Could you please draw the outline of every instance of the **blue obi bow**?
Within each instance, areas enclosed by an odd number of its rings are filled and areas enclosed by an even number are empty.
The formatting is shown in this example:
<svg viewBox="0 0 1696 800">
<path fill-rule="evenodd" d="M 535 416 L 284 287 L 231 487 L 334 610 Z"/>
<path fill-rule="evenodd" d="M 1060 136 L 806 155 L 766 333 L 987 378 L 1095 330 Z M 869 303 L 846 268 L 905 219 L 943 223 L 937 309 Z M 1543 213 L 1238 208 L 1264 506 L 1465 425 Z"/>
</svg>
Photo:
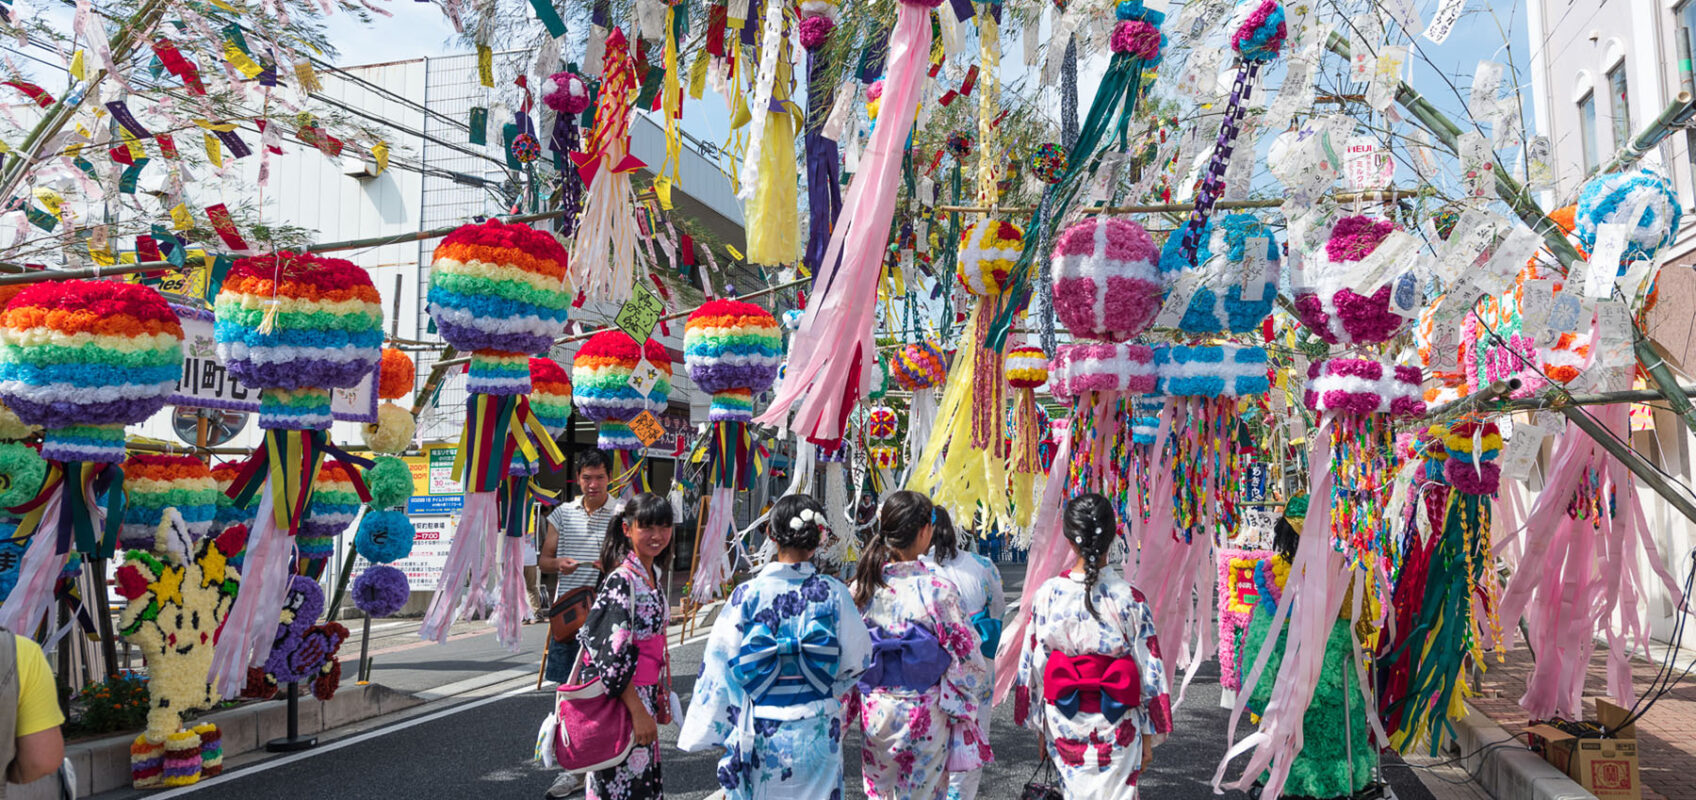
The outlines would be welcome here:
<svg viewBox="0 0 1696 800">
<path fill-rule="evenodd" d="M 997 652 L 1003 629 L 1003 621 L 990 616 L 990 611 L 986 608 L 976 613 L 970 620 L 980 639 L 980 651 L 984 657 L 993 659 Z"/>
<path fill-rule="evenodd" d="M 830 697 L 840 658 L 841 649 L 834 631 L 816 618 L 805 625 L 800 637 L 787 635 L 780 630 L 775 632 L 765 623 L 756 623 L 749 631 L 736 657 L 730 665 L 732 676 L 756 702 L 762 699 L 775 687 L 780 678 L 799 679 L 822 697 Z"/>
<path fill-rule="evenodd" d="M 858 682 L 863 691 L 879 688 L 900 688 L 915 691 L 924 691 L 938 684 L 951 663 L 951 658 L 931 631 L 913 624 L 900 635 L 892 635 L 880 627 L 874 627 L 869 631 L 873 646 L 872 664 Z"/>
</svg>

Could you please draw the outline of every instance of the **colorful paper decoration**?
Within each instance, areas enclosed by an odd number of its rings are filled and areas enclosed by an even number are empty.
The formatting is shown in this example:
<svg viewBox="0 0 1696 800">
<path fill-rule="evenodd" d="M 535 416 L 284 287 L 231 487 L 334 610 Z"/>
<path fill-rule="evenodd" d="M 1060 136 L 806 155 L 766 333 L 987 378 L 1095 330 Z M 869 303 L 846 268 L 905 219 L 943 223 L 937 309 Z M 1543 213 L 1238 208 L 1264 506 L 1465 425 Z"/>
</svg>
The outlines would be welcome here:
<svg viewBox="0 0 1696 800">
<path fill-rule="evenodd" d="M 1158 250 L 1143 227 L 1126 219 L 1093 217 L 1074 224 L 1062 232 L 1056 241 L 1052 266 L 1054 306 L 1057 317 L 1075 336 L 1115 342 L 1127 341 L 1146 330 L 1160 309 L 1162 291 Z"/>
<path fill-rule="evenodd" d="M 1255 331 L 1270 313 L 1277 295 L 1276 285 L 1280 266 L 1279 249 L 1271 229 L 1249 214 L 1233 214 L 1206 222 L 1197 243 L 1196 261 L 1199 266 L 1191 266 L 1181 253 L 1183 237 L 1175 234 L 1168 239 L 1162 251 L 1160 266 L 1170 283 L 1186 272 L 1195 274 L 1199 282 L 1176 328 L 1187 333 L 1247 333 Z M 1266 241 L 1258 269 L 1251 268 L 1246 251 L 1247 242 L 1255 237 Z M 1254 290 L 1249 289 L 1251 282 L 1261 284 Z"/>
<path fill-rule="evenodd" d="M 583 343 L 574 358 L 571 376 L 575 402 L 581 416 L 599 424 L 599 448 L 617 451 L 639 450 L 643 445 L 629 429 L 629 421 L 645 410 L 658 415 L 664 411 L 670 391 L 671 361 L 664 347 L 651 338 L 641 348 L 623 331 L 606 330 L 595 334 Z M 650 391 L 645 394 L 631 385 L 630 381 L 636 369 L 644 360 L 658 370 L 659 378 Z"/>
<path fill-rule="evenodd" d="M 1377 344 L 1393 338 L 1410 321 L 1390 310 L 1391 291 L 1395 281 L 1390 279 L 1367 295 L 1358 294 L 1354 288 L 1359 279 L 1354 264 L 1368 258 L 1397 227 L 1393 222 L 1352 215 L 1338 220 L 1321 255 L 1304 268 L 1313 289 L 1297 294 L 1296 306 L 1301 322 L 1323 341 L 1332 344 Z M 1395 277 L 1403 270 L 1397 269 L 1389 277 Z"/>
<path fill-rule="evenodd" d="M 961 285 L 968 293 L 981 297 L 994 297 L 1000 294 L 1006 286 L 1010 273 L 1023 247 L 1023 233 L 1017 226 L 1007 222 L 984 222 L 968 226 L 962 233 L 960 249 L 957 258 L 957 274 Z"/>
<path fill-rule="evenodd" d="M 1674 240 L 1683 212 L 1676 190 L 1667 179 L 1649 170 L 1640 169 L 1597 176 L 1587 181 L 1580 193 L 1576 210 L 1574 232 L 1585 251 L 1595 251 L 1598 240 L 1599 227 L 1604 224 L 1623 224 L 1628 226 L 1625 248 L 1620 257 L 1619 274 L 1623 274 L 1632 261 L 1653 259 L 1660 249 Z"/>
<path fill-rule="evenodd" d="M 219 488 L 206 464 L 192 455 L 134 454 L 123 462 L 125 501 L 119 543 L 127 549 L 154 550 L 158 530 L 168 508 L 175 508 L 189 536 L 196 542 L 210 533 L 217 513 Z"/>
</svg>

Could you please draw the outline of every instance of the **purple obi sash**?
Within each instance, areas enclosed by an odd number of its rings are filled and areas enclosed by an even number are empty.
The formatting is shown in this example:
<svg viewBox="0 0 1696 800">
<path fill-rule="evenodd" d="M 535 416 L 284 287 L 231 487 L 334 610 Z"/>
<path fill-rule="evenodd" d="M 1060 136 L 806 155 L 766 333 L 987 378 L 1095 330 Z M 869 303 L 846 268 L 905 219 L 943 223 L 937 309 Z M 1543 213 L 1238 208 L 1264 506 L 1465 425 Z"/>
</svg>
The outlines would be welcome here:
<svg viewBox="0 0 1696 800">
<path fill-rule="evenodd" d="M 924 691 L 938 684 L 951 663 L 951 657 L 942 647 L 934 632 L 914 624 L 898 635 L 891 634 L 880 627 L 872 627 L 869 631 L 873 646 L 872 665 L 858 681 L 862 692 L 879 688 L 902 689 Z"/>
</svg>

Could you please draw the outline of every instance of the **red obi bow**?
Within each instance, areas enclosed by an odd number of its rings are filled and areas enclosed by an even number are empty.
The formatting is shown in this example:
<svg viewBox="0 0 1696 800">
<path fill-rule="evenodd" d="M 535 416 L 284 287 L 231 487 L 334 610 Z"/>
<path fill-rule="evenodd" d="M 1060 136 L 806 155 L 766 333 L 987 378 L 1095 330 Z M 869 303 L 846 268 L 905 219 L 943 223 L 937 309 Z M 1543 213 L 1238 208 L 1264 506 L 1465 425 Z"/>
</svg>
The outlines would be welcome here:
<svg viewBox="0 0 1696 800">
<path fill-rule="evenodd" d="M 1044 669 L 1044 699 L 1058 708 L 1070 718 L 1080 711 L 1101 713 L 1111 722 L 1117 722 L 1126 710 L 1140 705 L 1141 693 L 1140 671 L 1134 659 L 1126 657 L 1117 658 L 1098 654 L 1070 656 L 1060 653 L 1051 653 Z"/>
</svg>

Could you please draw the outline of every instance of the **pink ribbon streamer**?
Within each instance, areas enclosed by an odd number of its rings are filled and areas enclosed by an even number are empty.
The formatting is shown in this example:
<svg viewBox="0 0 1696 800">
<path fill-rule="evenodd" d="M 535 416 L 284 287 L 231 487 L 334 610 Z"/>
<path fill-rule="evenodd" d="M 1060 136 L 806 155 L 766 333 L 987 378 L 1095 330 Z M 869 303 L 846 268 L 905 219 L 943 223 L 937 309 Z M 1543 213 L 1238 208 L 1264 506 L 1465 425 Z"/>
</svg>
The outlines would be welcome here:
<svg viewBox="0 0 1696 800">
<path fill-rule="evenodd" d="M 524 565 L 524 537 L 498 535 L 493 537 L 500 551 L 501 572 L 499 578 L 497 600 L 492 617 L 497 641 L 512 652 L 517 652 L 521 646 L 520 632 L 523 618 L 529 610 L 523 573 Z"/>
<path fill-rule="evenodd" d="M 240 589 L 217 636 L 207 681 L 226 699 L 235 698 L 246 687 L 248 665 L 263 664 L 271 651 L 289 583 L 288 577 L 293 565 L 294 539 L 276 525 L 269 477 L 258 493 L 259 501 L 243 561 Z"/>
<path fill-rule="evenodd" d="M 1132 541 L 1133 553 L 1141 554 L 1133 563 L 1128 560 L 1125 569 L 1127 580 L 1143 594 L 1153 613 L 1157 637 L 1163 650 L 1176 656 L 1162 660 L 1169 685 L 1179 686 L 1171 707 L 1181 707 L 1188 686 L 1203 662 L 1212 654 L 1212 640 L 1197 601 L 1198 597 L 1210 614 L 1217 568 L 1213 560 L 1211 536 L 1194 536 L 1188 544 L 1175 534 L 1172 502 L 1174 468 L 1157 469 L 1149 496 L 1154 497 L 1148 522 L 1131 527 L 1141 535 Z M 1179 405 L 1168 397 L 1162 414 L 1163 420 L 1151 452 L 1158 455 L 1164 451 L 1169 432 L 1178 424 Z M 1185 670 L 1181 683 L 1175 679 L 1181 662 Z"/>
<path fill-rule="evenodd" d="M 995 658 L 994 703 L 998 705 L 1005 702 L 1017 675 L 1018 660 L 1029 626 L 1034 598 L 1043 583 L 1065 571 L 1076 558 L 1060 530 L 1063 507 L 1068 493 L 1067 476 L 1071 459 L 1071 431 L 1060 433 L 1056 455 L 1046 482 L 1033 527 L 1026 574 L 1017 613 L 1005 626 L 1000 649 Z"/>
<path fill-rule="evenodd" d="M 890 54 L 879 119 L 859 168 L 855 173 L 814 284 L 816 290 L 791 344 L 788 370 L 771 405 L 755 422 L 793 430 L 817 442 L 831 442 L 842 439 L 844 408 L 860 396 L 874 368 L 872 331 L 878 281 L 899 189 L 901 164 L 926 74 L 931 38 L 929 9 L 902 0 L 890 39 Z"/>
<path fill-rule="evenodd" d="M 715 486 L 709 500 L 708 511 L 699 546 L 695 571 L 691 577 L 692 599 L 698 603 L 707 603 L 717 598 L 720 588 L 732 573 L 731 557 L 727 537 L 735 526 L 734 513 L 734 488 L 726 486 Z M 810 450 L 810 446 L 802 445 L 802 449 Z"/>
<path fill-rule="evenodd" d="M 487 610 L 488 604 L 484 592 L 499 542 L 497 496 L 496 492 L 472 492 L 466 494 L 463 514 L 457 527 L 436 589 L 419 632 L 422 638 L 442 643 L 447 639 L 449 627 L 456 618 L 469 618 Z"/>
</svg>

